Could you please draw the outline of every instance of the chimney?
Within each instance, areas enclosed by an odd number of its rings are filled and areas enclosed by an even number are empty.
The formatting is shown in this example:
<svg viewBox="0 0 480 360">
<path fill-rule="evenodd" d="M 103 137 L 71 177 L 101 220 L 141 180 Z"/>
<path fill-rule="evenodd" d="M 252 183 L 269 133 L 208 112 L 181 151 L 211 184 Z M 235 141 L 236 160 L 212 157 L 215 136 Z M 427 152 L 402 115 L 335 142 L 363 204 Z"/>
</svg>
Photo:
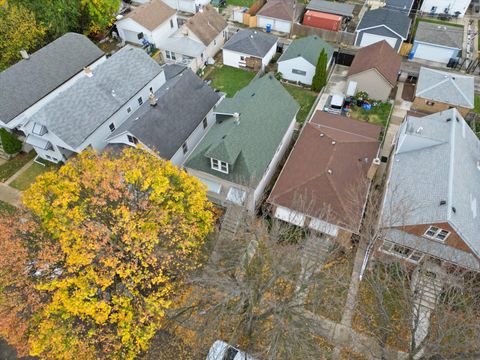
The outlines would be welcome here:
<svg viewBox="0 0 480 360">
<path fill-rule="evenodd" d="M 240 114 L 237 112 L 236 112 L 233 114 L 234 122 L 237 125 L 241 124 L 240 123 Z"/>
<path fill-rule="evenodd" d="M 367 173 L 367 177 L 369 180 L 373 180 L 374 177 L 381 162 L 379 158 L 374 158 L 376 159 L 373 159 L 372 163 Z"/>
<path fill-rule="evenodd" d="M 23 59 L 27 60 L 29 59 L 29 55 L 27 51 L 23 49 L 20 50 L 20 55 L 21 55 Z"/>
<path fill-rule="evenodd" d="M 157 104 L 157 100 L 159 99 L 155 98 L 155 97 L 153 93 L 151 92 L 150 91 L 148 99 L 149 101 L 150 106 L 155 107 Z"/>
<path fill-rule="evenodd" d="M 93 75 L 93 73 L 90 67 L 89 68 L 88 66 L 83 69 L 84 74 L 88 77 L 92 77 Z"/>
</svg>

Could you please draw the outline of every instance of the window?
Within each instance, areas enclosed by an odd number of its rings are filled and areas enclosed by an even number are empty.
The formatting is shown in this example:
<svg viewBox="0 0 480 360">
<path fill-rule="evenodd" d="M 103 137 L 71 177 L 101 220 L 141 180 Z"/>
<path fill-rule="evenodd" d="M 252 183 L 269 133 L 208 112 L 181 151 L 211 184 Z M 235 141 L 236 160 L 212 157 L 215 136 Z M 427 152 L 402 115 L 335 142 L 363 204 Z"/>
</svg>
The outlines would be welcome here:
<svg viewBox="0 0 480 360">
<path fill-rule="evenodd" d="M 144 36 L 143 32 L 141 32 L 137 34 L 137 38 L 140 40 L 144 38 Z"/>
<path fill-rule="evenodd" d="M 153 87 L 150 87 L 149 90 L 152 94 L 153 92 Z"/>
<path fill-rule="evenodd" d="M 130 113 L 131 111 L 131 107 L 128 107 L 127 109 L 127 113 Z"/>
<path fill-rule="evenodd" d="M 450 232 L 434 226 L 430 226 L 424 234 L 425 237 L 436 240 L 444 242 L 446 239 L 450 234 Z"/>
<path fill-rule="evenodd" d="M 208 125 L 208 123 L 207 118 L 204 118 L 202 124 L 203 122 L 203 129 L 206 129 Z"/>
<path fill-rule="evenodd" d="M 244 55 L 243 57 L 242 55 L 240 58 L 241 61 L 244 61 L 245 59 Z"/>
<path fill-rule="evenodd" d="M 430 11 L 431 13 L 435 13 L 437 9 L 437 6 L 432 6 Z"/>
<path fill-rule="evenodd" d="M 422 252 L 408 248 L 398 244 L 385 240 L 380 249 L 383 252 L 406 260 L 413 263 L 417 263 L 422 260 L 424 255 Z"/>
<path fill-rule="evenodd" d="M 110 131 L 113 132 L 115 130 L 115 126 L 114 123 L 111 123 L 109 126 Z"/>
<path fill-rule="evenodd" d="M 226 38 L 226 31 L 223 31 L 223 35 L 222 33 L 223 38 Z"/>
<path fill-rule="evenodd" d="M 228 168 L 228 163 L 211 158 L 211 165 L 212 169 L 228 174 L 229 173 Z"/>
<path fill-rule="evenodd" d="M 174 52 L 167 50 L 165 50 L 165 54 L 167 59 L 176 60 L 176 56 Z"/>
<path fill-rule="evenodd" d="M 140 96 L 137 100 L 139 105 L 142 105 L 143 103 L 143 98 L 141 97 Z"/>
<path fill-rule="evenodd" d="M 292 69 L 292 73 L 295 74 L 304 76 L 306 75 L 306 71 L 304 71 L 296 69 Z"/>
<path fill-rule="evenodd" d="M 435 102 L 427 100 L 425 102 L 427 106 L 434 106 L 435 104 Z"/>
<path fill-rule="evenodd" d="M 182 145 L 183 154 L 186 154 L 188 151 L 188 146 L 186 142 Z"/>
<path fill-rule="evenodd" d="M 216 40 L 214 38 L 213 43 L 215 47 L 216 44 Z"/>
<path fill-rule="evenodd" d="M 174 26 L 173 19 L 170 19 L 170 27 L 173 28 Z"/>
<path fill-rule="evenodd" d="M 130 143 L 136 144 L 138 143 L 138 139 L 130 135 L 127 135 L 127 138 Z"/>
</svg>

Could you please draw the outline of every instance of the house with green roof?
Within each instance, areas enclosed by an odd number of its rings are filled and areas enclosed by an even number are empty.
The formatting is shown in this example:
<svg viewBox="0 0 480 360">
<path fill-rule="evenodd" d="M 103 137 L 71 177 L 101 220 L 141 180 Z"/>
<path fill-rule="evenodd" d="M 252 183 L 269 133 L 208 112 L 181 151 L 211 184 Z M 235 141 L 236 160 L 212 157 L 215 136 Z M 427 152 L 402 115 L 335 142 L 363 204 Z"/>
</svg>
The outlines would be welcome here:
<svg viewBox="0 0 480 360">
<path fill-rule="evenodd" d="M 278 72 L 280 72 L 285 80 L 302 83 L 302 84 L 311 85 L 317 63 L 322 49 L 325 49 L 328 58 L 327 69 L 332 63 L 334 48 L 318 36 L 309 36 L 303 38 L 297 39 L 292 42 L 277 61 L 278 65 Z"/>
<path fill-rule="evenodd" d="M 299 105 L 272 74 L 267 74 L 261 77 L 254 78 L 250 84 L 241 90 L 232 98 L 225 98 L 214 110 L 216 121 L 185 162 L 186 170 L 207 185 L 209 198 L 213 201 L 224 206 L 230 203 L 241 205 L 253 212 L 262 201 L 265 188 L 272 178 L 279 163 L 290 143 L 294 129 Z"/>
</svg>

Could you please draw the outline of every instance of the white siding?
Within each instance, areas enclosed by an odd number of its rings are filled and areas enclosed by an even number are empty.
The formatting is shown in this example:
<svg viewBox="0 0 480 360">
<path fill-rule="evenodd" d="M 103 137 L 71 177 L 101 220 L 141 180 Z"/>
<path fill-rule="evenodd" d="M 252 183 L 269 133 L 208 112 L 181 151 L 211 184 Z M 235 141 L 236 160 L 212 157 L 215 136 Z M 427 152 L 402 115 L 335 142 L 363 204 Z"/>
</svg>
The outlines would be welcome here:
<svg viewBox="0 0 480 360">
<path fill-rule="evenodd" d="M 267 24 L 270 24 L 273 31 L 276 31 L 286 33 L 290 33 L 291 29 L 291 22 L 279 19 L 275 19 L 267 17 L 261 16 L 257 16 L 257 26 L 260 28 L 266 29 Z"/>
<path fill-rule="evenodd" d="M 304 214 L 291 210 L 290 209 L 278 206 L 275 211 L 275 212 L 274 216 L 278 219 L 285 221 L 297 226 L 304 226 L 305 220 L 306 218 Z"/>
<path fill-rule="evenodd" d="M 311 85 L 313 77 L 315 73 L 315 66 L 310 63 L 302 57 L 297 57 L 289 60 L 278 62 L 278 71 L 282 74 L 283 78 L 290 81 L 299 82 L 304 84 Z M 295 69 L 296 70 L 306 71 L 306 75 L 302 75 L 296 74 L 291 71 Z"/>
<path fill-rule="evenodd" d="M 398 39 L 390 37 L 373 34 L 365 32 L 364 31 L 363 36 L 360 45 L 361 47 L 365 47 L 370 45 L 381 41 L 385 40 L 394 50 L 397 43 Z"/>
<path fill-rule="evenodd" d="M 313 229 L 320 232 L 333 236 L 337 236 L 339 230 L 337 226 L 316 218 L 312 219 L 309 224 L 309 228 Z"/>
<path fill-rule="evenodd" d="M 152 31 L 150 31 L 132 19 L 128 18 L 122 19 L 116 23 L 119 35 L 122 40 L 128 42 L 138 44 L 142 44 L 142 39 L 138 39 L 138 34 L 143 32 L 145 39 L 152 43 L 158 48 L 160 48 L 162 39 L 167 38 L 178 30 L 177 15 L 175 14 Z M 170 19 L 172 22 L 174 27 L 171 27 Z"/>
<path fill-rule="evenodd" d="M 162 1 L 171 7 L 180 11 L 186 12 L 194 14 L 197 12 L 199 8 L 206 5 L 210 3 L 210 0 L 164 0 Z"/>
<path fill-rule="evenodd" d="M 432 7 L 436 7 L 435 14 L 444 13 L 445 9 L 449 8 L 449 14 L 454 15 L 456 11 L 460 12 L 459 17 L 463 17 L 471 1 L 472 0 L 424 0 L 422 5 L 421 10 L 426 13 L 430 13 L 432 11 Z"/>
<path fill-rule="evenodd" d="M 277 43 L 279 42 L 275 42 L 275 43 L 269 51 L 262 60 L 263 65 L 265 66 L 269 64 L 269 63 L 272 59 L 276 53 L 277 47 Z"/>
<path fill-rule="evenodd" d="M 451 58 L 455 56 L 458 51 L 455 49 L 419 43 L 415 50 L 414 58 L 417 58 L 431 61 L 444 63 L 447 64 Z"/>
<path fill-rule="evenodd" d="M 241 66 L 245 67 L 245 61 L 241 60 L 242 55 L 244 58 L 252 56 L 247 54 L 241 53 L 226 49 L 223 49 L 223 61 L 224 65 L 232 66 L 233 67 L 240 68 Z M 269 63 L 275 54 L 277 47 L 277 43 L 275 43 L 265 56 L 262 59 L 263 68 Z"/>
</svg>

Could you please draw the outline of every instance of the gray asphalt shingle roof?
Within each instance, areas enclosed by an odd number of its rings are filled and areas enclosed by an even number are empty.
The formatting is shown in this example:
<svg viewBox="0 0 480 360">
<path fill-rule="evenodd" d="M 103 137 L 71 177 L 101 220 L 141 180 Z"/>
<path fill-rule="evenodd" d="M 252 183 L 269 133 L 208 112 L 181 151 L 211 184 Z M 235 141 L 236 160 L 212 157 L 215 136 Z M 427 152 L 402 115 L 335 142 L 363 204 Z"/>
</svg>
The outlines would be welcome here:
<svg viewBox="0 0 480 360">
<path fill-rule="evenodd" d="M 85 67 L 91 64 L 105 54 L 84 35 L 73 33 L 66 34 L 32 54 L 28 60 L 22 60 L 0 73 L 0 121 L 7 123 L 78 73 Z"/>
<path fill-rule="evenodd" d="M 402 12 L 386 8 L 379 8 L 381 9 L 370 10 L 365 13 L 357 27 L 357 31 L 370 28 L 384 25 L 396 33 L 404 39 L 406 39 L 408 35 L 411 21 L 408 15 Z"/>
<path fill-rule="evenodd" d="M 344 16 L 349 17 L 353 17 L 353 11 L 355 7 L 354 5 L 343 3 L 329 1 L 321 0 L 311 0 L 306 7 L 307 10 L 311 10 Z"/>
<path fill-rule="evenodd" d="M 474 108 L 474 76 L 468 76 L 457 73 L 451 73 L 423 67 L 421 67 L 416 88 L 415 96 L 430 100 L 438 101 L 452 105 L 472 109 Z"/>
<path fill-rule="evenodd" d="M 266 55 L 271 48 L 276 44 L 278 40 L 275 36 L 267 34 L 263 32 L 251 29 L 244 29 L 234 34 L 225 44 L 223 48 L 225 49 L 234 51 L 262 58 Z"/>
<path fill-rule="evenodd" d="M 141 49 L 126 46 L 113 55 L 93 70 L 93 76 L 80 79 L 73 85 L 61 93 L 32 116 L 31 121 L 45 125 L 47 129 L 56 135 L 70 146 L 76 148 L 128 101 L 162 71 L 161 67 Z"/>
<path fill-rule="evenodd" d="M 223 179 L 247 186 L 255 187 L 262 178 L 297 112 L 298 112 L 299 106 L 289 93 L 273 75 L 267 74 L 260 78 L 256 78 L 246 87 L 241 90 L 232 98 L 226 98 L 215 108 L 215 113 L 224 115 L 217 115 L 217 121 L 198 145 L 186 162 L 186 167 L 202 171 Z M 210 158 L 214 158 L 229 163 L 229 175 L 211 169 Z M 233 117 L 236 112 L 240 115 L 238 124 Z"/>
<path fill-rule="evenodd" d="M 443 46 L 459 49 L 463 49 L 463 37 L 464 33 L 463 28 L 459 27 L 449 26 L 436 24 L 423 21 L 419 21 L 417 29 L 415 35 L 415 41 L 417 41 Z"/>
<path fill-rule="evenodd" d="M 386 3 L 386 7 L 394 10 L 406 13 L 408 15 L 413 5 L 414 0 L 387 0 Z"/>
<path fill-rule="evenodd" d="M 133 135 L 140 141 L 152 149 L 157 150 L 160 156 L 166 159 L 170 159 L 207 115 L 220 98 L 220 94 L 215 92 L 202 80 L 189 69 L 183 68 L 182 72 L 178 73 L 167 81 L 155 94 L 158 104 L 153 108 L 147 101 L 124 123 L 109 137 L 112 138 L 127 131 Z M 175 65 L 166 65 L 165 72 L 171 72 L 168 68 Z"/>
<path fill-rule="evenodd" d="M 480 155 L 480 141 L 455 108 L 420 118 L 408 117 L 399 130 L 398 144 L 394 155 L 383 210 L 383 224 L 387 227 L 397 227 L 405 225 L 430 224 L 447 222 L 452 226 L 467 245 L 479 256 L 480 252 L 480 222 L 477 217 L 480 198 L 480 172 L 478 166 Z"/>
<path fill-rule="evenodd" d="M 325 50 L 327 54 L 328 62 L 332 59 L 334 51 L 333 47 L 331 46 L 319 37 L 314 35 L 294 40 L 288 47 L 277 61 L 278 62 L 284 61 L 299 57 L 303 58 L 316 67 L 322 49 L 326 49 Z"/>
</svg>

